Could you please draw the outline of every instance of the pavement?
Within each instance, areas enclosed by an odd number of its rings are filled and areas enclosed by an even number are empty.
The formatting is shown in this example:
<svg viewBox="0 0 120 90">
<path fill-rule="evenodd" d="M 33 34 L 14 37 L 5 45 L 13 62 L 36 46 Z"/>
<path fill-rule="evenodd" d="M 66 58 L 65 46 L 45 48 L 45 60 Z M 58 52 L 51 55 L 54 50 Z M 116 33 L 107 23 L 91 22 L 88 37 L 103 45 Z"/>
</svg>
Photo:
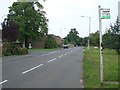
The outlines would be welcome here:
<svg viewBox="0 0 120 90">
<path fill-rule="evenodd" d="M 82 81 L 83 73 L 83 67 L 82 69 L 83 61 L 83 48 L 81 47 L 74 47 L 76 48 L 62 49 L 54 51 L 44 51 L 30 52 L 28 55 L 16 56 L 3 57 L 2 60 L 4 62 L 0 63 L 1 65 L 2 63 L 2 81 L 0 81 L 0 85 L 2 85 L 2 88 L 83 88 L 83 79 Z"/>
</svg>

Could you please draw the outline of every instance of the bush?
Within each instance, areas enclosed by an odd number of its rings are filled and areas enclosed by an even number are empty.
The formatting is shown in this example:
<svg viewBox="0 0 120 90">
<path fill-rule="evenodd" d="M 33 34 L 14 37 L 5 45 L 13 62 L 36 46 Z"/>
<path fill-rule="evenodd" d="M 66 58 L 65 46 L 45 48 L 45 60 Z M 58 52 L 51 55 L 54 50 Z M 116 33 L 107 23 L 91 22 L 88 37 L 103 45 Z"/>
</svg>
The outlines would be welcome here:
<svg viewBox="0 0 120 90">
<path fill-rule="evenodd" d="M 12 54 L 11 51 L 12 51 L 11 48 L 12 50 L 10 43 L 5 43 L 3 44 L 2 55 L 7 56 L 11 55 Z"/>
<path fill-rule="evenodd" d="M 5 56 L 16 55 L 23 55 L 28 54 L 28 49 L 26 48 L 22 48 L 19 46 L 15 44 L 14 44 L 7 43 L 3 44 L 2 54 Z"/>
<path fill-rule="evenodd" d="M 48 35 L 47 39 L 45 43 L 45 47 L 46 49 L 55 48 L 57 47 L 57 44 L 53 35 Z"/>
<path fill-rule="evenodd" d="M 20 55 L 23 55 L 28 54 L 28 49 L 26 48 L 20 48 L 19 51 Z"/>
</svg>

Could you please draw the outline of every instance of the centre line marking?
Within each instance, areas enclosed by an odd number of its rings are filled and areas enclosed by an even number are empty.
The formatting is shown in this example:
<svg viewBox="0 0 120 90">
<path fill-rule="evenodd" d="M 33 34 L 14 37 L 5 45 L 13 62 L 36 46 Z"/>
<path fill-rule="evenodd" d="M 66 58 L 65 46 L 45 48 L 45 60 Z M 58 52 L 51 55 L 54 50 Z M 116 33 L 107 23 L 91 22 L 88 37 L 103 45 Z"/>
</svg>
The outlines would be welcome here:
<svg viewBox="0 0 120 90">
<path fill-rule="evenodd" d="M 43 64 L 41 64 L 37 66 L 27 70 L 21 73 L 24 74 L 33 70 L 41 66 L 43 66 Z"/>
<path fill-rule="evenodd" d="M 66 54 L 68 53 L 64 54 L 64 55 L 68 55 Z"/>
<path fill-rule="evenodd" d="M 63 57 L 63 55 L 62 55 L 57 58 L 59 58 Z"/>
<path fill-rule="evenodd" d="M 53 59 L 48 61 L 48 63 L 53 61 L 57 59 L 55 58 Z"/>
<path fill-rule="evenodd" d="M 6 82 L 8 82 L 8 80 L 3 80 L 5 81 L 0 82 L 0 85 Z"/>
</svg>

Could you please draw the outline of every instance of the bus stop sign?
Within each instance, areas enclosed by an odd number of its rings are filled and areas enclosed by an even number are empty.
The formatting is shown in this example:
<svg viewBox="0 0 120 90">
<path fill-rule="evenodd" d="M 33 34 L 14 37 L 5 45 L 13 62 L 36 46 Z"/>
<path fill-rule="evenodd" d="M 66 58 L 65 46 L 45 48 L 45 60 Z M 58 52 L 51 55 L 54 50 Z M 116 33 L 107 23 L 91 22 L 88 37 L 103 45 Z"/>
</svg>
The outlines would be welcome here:
<svg viewBox="0 0 120 90">
<path fill-rule="evenodd" d="M 102 15 L 101 19 L 110 19 L 110 9 L 108 8 L 103 8 L 102 11 Z"/>
</svg>

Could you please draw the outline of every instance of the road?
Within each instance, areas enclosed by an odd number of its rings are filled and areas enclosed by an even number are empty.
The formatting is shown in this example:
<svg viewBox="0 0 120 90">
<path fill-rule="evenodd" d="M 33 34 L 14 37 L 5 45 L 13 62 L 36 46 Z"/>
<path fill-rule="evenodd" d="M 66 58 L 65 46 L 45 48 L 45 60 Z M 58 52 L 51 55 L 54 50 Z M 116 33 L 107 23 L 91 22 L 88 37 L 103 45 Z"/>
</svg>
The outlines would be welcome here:
<svg viewBox="0 0 120 90">
<path fill-rule="evenodd" d="M 81 47 L 74 47 L 76 48 L 62 49 L 58 50 L 49 52 L 44 52 L 46 51 L 41 52 L 31 53 L 27 55 L 21 56 L 15 56 L 3 57 L 3 62 L 1 63 L 0 64 L 2 64 L 2 81 L 0 81 L 0 86 L 1 84 L 3 88 L 83 88 L 83 82 L 82 78 L 83 74 L 82 68 L 83 62 L 82 64 L 83 54 L 83 48 Z"/>
</svg>

